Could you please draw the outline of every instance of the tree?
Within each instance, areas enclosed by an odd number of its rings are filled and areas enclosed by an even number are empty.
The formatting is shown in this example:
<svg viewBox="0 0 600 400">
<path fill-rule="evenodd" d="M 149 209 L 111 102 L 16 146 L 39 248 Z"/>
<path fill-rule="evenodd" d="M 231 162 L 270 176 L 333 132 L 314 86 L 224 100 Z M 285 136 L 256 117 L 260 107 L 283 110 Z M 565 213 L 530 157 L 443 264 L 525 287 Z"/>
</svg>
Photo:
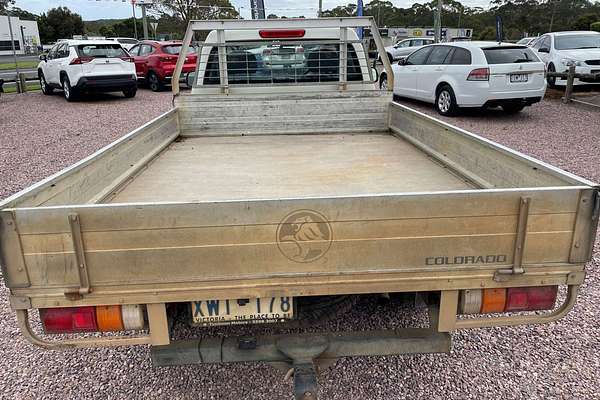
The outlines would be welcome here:
<svg viewBox="0 0 600 400">
<path fill-rule="evenodd" d="M 123 36 L 121 35 L 117 35 L 115 31 L 112 26 L 110 26 L 104 25 L 99 28 L 99 32 L 100 36 L 108 37 Z"/>
<path fill-rule="evenodd" d="M 191 20 L 227 19 L 238 18 L 239 14 L 229 0 L 157 0 L 153 11 L 157 13 L 161 16 L 166 14 L 174 16 L 186 24 Z"/>
<path fill-rule="evenodd" d="M 594 31 L 600 32 L 600 21 L 596 22 L 595 22 L 590 25 L 590 29 Z"/>
<path fill-rule="evenodd" d="M 15 0 L 0 0 L 0 12 L 5 12 L 9 6 L 12 6 L 15 2 Z"/>
<path fill-rule="evenodd" d="M 120 21 L 112 25 L 111 28 L 114 33 L 114 36 L 123 37 L 133 37 L 135 32 L 134 25 L 134 18 L 129 18 Z M 138 35 L 143 35 L 143 24 L 140 19 L 136 19 L 135 23 L 136 21 Z"/>
<path fill-rule="evenodd" d="M 67 7 L 59 7 L 49 10 L 47 14 L 42 14 L 38 19 L 38 25 L 40 33 L 40 38 L 43 43 L 51 43 L 63 38 L 70 38 L 74 35 L 84 35 L 84 24 L 80 15 L 72 12 Z"/>
</svg>

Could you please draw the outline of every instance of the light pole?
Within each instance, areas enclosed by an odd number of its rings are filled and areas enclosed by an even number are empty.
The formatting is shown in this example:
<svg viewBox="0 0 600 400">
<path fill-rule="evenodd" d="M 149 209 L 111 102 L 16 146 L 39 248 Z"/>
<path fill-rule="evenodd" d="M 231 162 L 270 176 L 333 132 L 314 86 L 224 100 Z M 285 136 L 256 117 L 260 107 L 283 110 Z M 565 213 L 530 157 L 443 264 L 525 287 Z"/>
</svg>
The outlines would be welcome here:
<svg viewBox="0 0 600 400">
<path fill-rule="evenodd" d="M 435 12 L 434 21 L 434 41 L 437 43 L 441 42 L 442 34 L 441 19 L 442 5 L 443 7 L 442 0 L 438 0 L 437 3 L 437 8 Z"/>
<path fill-rule="evenodd" d="M 11 14 L 8 8 L 6 10 L 8 22 L 10 39 L 13 56 L 15 65 L 16 79 L 16 84 L 17 90 L 20 94 L 23 91 L 20 85 L 20 73 L 18 65 L 18 60 L 16 54 L 16 49 L 15 49 L 13 33 L 11 19 Z"/>
<path fill-rule="evenodd" d="M 136 17 L 135 10 L 135 6 L 136 0 L 131 0 L 132 8 L 133 21 L 134 29 L 134 38 L 137 39 L 138 39 L 137 28 Z"/>
</svg>

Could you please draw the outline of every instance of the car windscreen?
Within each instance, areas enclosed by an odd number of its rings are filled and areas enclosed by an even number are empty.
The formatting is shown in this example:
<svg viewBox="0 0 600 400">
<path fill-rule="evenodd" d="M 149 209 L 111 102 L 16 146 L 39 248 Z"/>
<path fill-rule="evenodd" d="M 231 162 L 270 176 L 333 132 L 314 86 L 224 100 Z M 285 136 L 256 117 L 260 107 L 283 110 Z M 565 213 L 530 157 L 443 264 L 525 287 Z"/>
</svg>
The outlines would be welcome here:
<svg viewBox="0 0 600 400">
<path fill-rule="evenodd" d="M 127 57 L 128 55 L 119 43 L 113 44 L 90 44 L 78 45 L 76 46 L 77 52 L 80 57 L 107 58 L 114 58 Z"/>
<path fill-rule="evenodd" d="M 488 64 L 500 64 L 517 63 L 538 62 L 540 61 L 532 50 L 527 47 L 522 47 L 502 47 L 484 48 L 483 50 Z"/>
<path fill-rule="evenodd" d="M 288 43 L 283 41 L 275 43 L 256 43 L 227 46 L 227 70 L 229 84 L 283 83 L 300 82 L 308 83 L 321 82 L 331 82 L 339 80 L 339 65 L 340 59 L 339 44 L 317 43 L 304 42 Z M 208 58 L 204 80 L 204 85 L 219 84 L 219 76 L 218 53 L 217 48 L 213 47 Z M 359 59 L 353 46 L 348 46 L 347 59 L 347 81 L 359 81 L 363 80 Z"/>
<path fill-rule="evenodd" d="M 561 35 L 555 37 L 555 48 L 558 50 L 577 49 L 596 48 L 600 48 L 600 34 L 575 34 L 573 35 Z"/>
<path fill-rule="evenodd" d="M 179 55 L 180 52 L 182 48 L 182 47 L 181 43 L 177 45 L 167 45 L 162 47 L 163 51 L 166 53 L 174 55 Z M 190 46 L 188 49 L 188 55 L 191 54 L 195 53 L 196 51 L 194 47 Z"/>
</svg>

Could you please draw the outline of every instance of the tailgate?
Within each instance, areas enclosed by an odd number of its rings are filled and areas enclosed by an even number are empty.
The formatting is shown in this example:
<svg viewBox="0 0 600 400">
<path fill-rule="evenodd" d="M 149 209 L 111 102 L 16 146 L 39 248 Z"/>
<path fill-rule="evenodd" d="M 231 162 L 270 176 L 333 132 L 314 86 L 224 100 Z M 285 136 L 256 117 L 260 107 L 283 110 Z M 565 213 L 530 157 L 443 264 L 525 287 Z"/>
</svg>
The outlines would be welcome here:
<svg viewBox="0 0 600 400">
<path fill-rule="evenodd" d="M 341 198 L 167 204 L 99 205 L 80 207 L 53 207 L 7 210 L 2 212 L 2 246 L 6 283 L 17 297 L 29 297 L 33 307 L 54 307 L 59 305 L 145 303 L 149 300 L 168 302 L 226 298 L 288 296 L 435 290 L 495 286 L 494 272 L 513 265 L 521 199 L 530 199 L 527 230 L 522 260 L 526 273 L 512 278 L 512 286 L 565 284 L 569 273 L 581 270 L 589 255 L 587 240 L 589 226 L 582 222 L 591 220 L 587 210 L 580 211 L 580 200 L 594 195 L 591 189 L 565 188 L 499 191 L 495 190 Z M 65 297 L 87 283 L 92 291 L 76 301 Z"/>
<path fill-rule="evenodd" d="M 499 46 L 483 49 L 484 53 L 489 65 L 490 71 L 490 89 L 494 92 L 508 92 L 534 90 L 539 90 L 544 88 L 545 84 L 545 66 L 528 47 Z"/>
</svg>

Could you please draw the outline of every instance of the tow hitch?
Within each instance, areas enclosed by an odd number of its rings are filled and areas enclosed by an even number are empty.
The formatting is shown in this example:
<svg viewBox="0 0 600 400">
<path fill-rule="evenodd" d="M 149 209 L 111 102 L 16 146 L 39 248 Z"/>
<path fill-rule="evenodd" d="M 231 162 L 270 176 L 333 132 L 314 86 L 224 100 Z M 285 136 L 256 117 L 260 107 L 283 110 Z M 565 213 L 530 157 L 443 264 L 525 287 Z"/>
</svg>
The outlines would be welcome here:
<svg viewBox="0 0 600 400">
<path fill-rule="evenodd" d="M 357 332 L 301 334 L 249 337 L 212 338 L 177 341 L 165 346 L 154 346 L 151 351 L 154 366 L 171 366 L 191 364 L 248 362 L 253 361 L 267 362 L 275 365 L 283 363 L 293 369 L 295 399 L 316 400 L 318 396 L 317 377 L 319 364 L 331 363 L 340 358 L 359 356 L 412 354 L 419 353 L 446 353 L 450 351 L 451 337 L 447 332 L 437 332 L 437 322 L 433 328 L 414 328 Z"/>
</svg>

